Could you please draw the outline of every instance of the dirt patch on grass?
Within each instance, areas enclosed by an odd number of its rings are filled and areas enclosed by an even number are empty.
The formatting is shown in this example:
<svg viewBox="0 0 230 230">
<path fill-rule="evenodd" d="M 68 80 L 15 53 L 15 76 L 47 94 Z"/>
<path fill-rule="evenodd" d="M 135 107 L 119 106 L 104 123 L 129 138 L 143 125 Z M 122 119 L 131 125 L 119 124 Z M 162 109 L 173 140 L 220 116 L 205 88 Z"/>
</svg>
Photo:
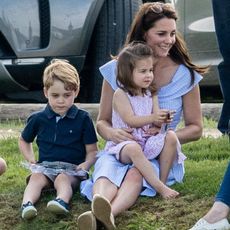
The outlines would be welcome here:
<svg viewBox="0 0 230 230">
<path fill-rule="evenodd" d="M 20 132 L 19 130 L 7 129 L 0 129 L 0 139 L 5 139 L 15 137 L 19 137 L 20 133 Z"/>
</svg>

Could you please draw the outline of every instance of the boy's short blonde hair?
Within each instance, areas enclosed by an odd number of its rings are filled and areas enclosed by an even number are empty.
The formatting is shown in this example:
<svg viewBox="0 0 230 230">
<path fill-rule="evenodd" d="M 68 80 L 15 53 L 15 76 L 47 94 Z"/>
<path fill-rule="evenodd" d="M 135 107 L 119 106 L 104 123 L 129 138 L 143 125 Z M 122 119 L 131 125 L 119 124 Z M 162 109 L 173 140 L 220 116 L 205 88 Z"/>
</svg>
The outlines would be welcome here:
<svg viewBox="0 0 230 230">
<path fill-rule="evenodd" d="M 67 60 L 61 59 L 53 59 L 50 63 L 45 69 L 43 75 L 43 84 L 44 88 L 49 89 L 54 83 L 54 79 L 59 80 L 63 82 L 66 90 L 70 90 L 77 91 L 78 93 L 80 86 L 80 82 L 79 75 L 75 67 L 68 62 Z"/>
</svg>

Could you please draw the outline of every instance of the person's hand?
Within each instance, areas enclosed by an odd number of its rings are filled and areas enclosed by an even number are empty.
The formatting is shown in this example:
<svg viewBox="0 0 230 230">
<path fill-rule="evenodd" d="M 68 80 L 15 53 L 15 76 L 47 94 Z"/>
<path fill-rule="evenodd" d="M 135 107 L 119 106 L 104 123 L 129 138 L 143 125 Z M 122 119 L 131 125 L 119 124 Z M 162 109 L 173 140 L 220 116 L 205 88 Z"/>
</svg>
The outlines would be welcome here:
<svg viewBox="0 0 230 230">
<path fill-rule="evenodd" d="M 177 112 L 173 110 L 172 110 L 168 112 L 166 122 L 164 122 L 168 124 L 171 123 L 174 117 L 174 114 Z"/>
<path fill-rule="evenodd" d="M 175 112 L 176 111 L 165 110 L 167 109 L 163 109 L 159 110 L 153 114 L 152 113 L 153 119 L 153 123 L 158 126 L 160 127 L 160 126 L 164 123 L 168 124 L 172 122 Z"/>
<path fill-rule="evenodd" d="M 35 159 L 33 158 L 29 159 L 28 158 L 28 162 L 31 164 L 36 164 L 37 163 Z"/>
<path fill-rule="evenodd" d="M 84 162 L 76 166 L 76 171 L 78 171 L 83 170 L 88 171 L 89 167 L 88 163 L 86 162 Z"/>
<path fill-rule="evenodd" d="M 156 125 L 160 127 L 163 123 L 166 123 L 169 117 L 169 115 L 170 111 L 165 109 L 161 109 L 157 111 L 152 114 L 152 118 L 153 120 L 152 122 Z"/>
<path fill-rule="evenodd" d="M 133 129 L 132 128 L 128 128 L 116 129 L 114 128 L 111 134 L 111 141 L 113 141 L 115 143 L 119 143 L 124 141 L 133 140 L 134 140 L 134 138 L 131 133 L 133 132 Z"/>
<path fill-rule="evenodd" d="M 147 130 L 146 130 L 144 135 L 147 136 L 154 136 L 158 134 L 160 132 L 161 128 L 156 126 L 152 127 L 151 127 Z"/>
<path fill-rule="evenodd" d="M 84 180 L 88 179 L 89 175 L 89 171 L 87 170 L 89 170 L 89 166 L 88 166 L 87 162 L 84 162 L 76 166 L 76 169 L 75 169 L 78 173 L 78 178 L 82 179 L 80 180 Z"/>
</svg>

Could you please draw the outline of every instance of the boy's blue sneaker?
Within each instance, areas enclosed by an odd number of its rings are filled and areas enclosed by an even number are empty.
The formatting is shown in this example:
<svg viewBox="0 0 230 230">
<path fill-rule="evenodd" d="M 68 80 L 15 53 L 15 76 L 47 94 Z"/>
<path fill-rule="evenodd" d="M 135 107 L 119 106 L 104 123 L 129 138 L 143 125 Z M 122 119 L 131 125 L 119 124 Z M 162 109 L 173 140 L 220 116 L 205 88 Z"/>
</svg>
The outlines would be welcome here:
<svg viewBox="0 0 230 230">
<path fill-rule="evenodd" d="M 22 218 L 28 220 L 33 218 L 37 216 L 37 211 L 33 204 L 31 204 L 33 203 L 29 201 L 25 204 L 22 204 L 21 211 L 22 209 L 22 215 L 21 213 Z"/>
<path fill-rule="evenodd" d="M 62 200 L 63 199 L 57 198 L 53 200 L 48 202 L 47 207 L 47 209 L 51 212 L 55 214 L 61 215 L 64 214 L 68 214 L 69 212 L 69 204 Z"/>
</svg>

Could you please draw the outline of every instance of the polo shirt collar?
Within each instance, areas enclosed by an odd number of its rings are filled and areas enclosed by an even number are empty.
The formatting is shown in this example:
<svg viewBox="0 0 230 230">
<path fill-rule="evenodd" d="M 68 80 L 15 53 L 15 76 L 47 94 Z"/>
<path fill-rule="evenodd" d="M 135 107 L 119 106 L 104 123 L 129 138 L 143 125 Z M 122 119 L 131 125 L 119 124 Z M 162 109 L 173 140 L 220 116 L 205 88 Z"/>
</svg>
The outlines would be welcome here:
<svg viewBox="0 0 230 230">
<path fill-rule="evenodd" d="M 77 106 L 73 105 L 72 105 L 65 116 L 69 118 L 74 119 L 76 116 L 79 110 Z M 46 105 L 48 106 L 46 106 L 44 111 L 48 118 L 49 119 L 54 118 L 52 117 L 60 116 L 60 115 L 54 112 L 49 104 Z"/>
</svg>

